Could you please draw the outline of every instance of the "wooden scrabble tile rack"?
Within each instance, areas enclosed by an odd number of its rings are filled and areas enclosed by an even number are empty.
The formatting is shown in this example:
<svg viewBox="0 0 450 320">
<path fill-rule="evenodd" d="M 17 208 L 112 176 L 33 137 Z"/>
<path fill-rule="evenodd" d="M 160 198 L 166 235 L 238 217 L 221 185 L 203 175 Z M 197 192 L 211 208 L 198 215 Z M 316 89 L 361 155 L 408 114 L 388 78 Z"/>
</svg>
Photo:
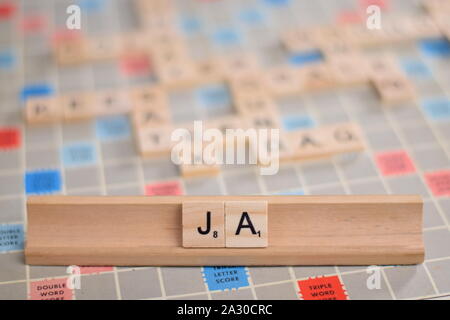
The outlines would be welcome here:
<svg viewBox="0 0 450 320">
<path fill-rule="evenodd" d="M 157 196 L 153 197 L 137 196 L 120 197 L 40 196 L 29 197 L 27 202 L 28 228 L 25 256 L 27 265 L 122 265 L 137 266 L 141 265 L 166 266 L 242 265 L 361 265 L 384 264 L 420 264 L 424 258 L 424 247 L 422 237 L 422 213 L 423 205 L 421 197 L 416 195 L 341 195 L 337 196 Z M 209 247 L 205 248 L 183 247 L 182 205 L 187 202 L 208 203 L 224 203 L 238 201 L 242 203 L 267 202 L 267 247 Z"/>
</svg>

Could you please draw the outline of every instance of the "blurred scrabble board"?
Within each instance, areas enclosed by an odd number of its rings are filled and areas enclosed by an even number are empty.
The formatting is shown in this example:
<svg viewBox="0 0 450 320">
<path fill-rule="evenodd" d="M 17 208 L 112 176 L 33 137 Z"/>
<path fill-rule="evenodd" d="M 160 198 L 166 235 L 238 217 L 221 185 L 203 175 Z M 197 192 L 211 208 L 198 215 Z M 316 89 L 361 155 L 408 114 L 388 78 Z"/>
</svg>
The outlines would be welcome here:
<svg viewBox="0 0 450 320">
<path fill-rule="evenodd" d="M 0 299 L 421 299 L 448 299 L 450 295 L 450 59 L 449 27 L 443 22 L 450 13 L 444 1 L 380 0 L 297 1 L 291 0 L 175 0 L 170 7 L 145 7 L 150 1 L 102 0 L 28 0 L 16 1 L 0 0 Z M 26 238 L 26 195 L 39 194 L 95 195 L 157 195 L 180 194 L 196 195 L 297 194 L 386 194 L 417 193 L 424 197 L 424 238 L 426 249 L 426 263 L 416 266 L 384 266 L 379 269 L 379 289 L 372 287 L 375 271 L 364 267 L 211 267 L 167 268 L 81 267 L 81 289 L 69 289 L 65 284 L 70 274 L 66 267 L 26 266 L 23 261 L 23 245 Z M 182 52 L 187 58 L 179 67 L 186 71 L 215 59 L 250 56 L 249 62 L 258 61 L 258 75 L 314 75 L 299 93 L 288 85 L 273 84 L 269 103 L 278 124 L 289 137 L 305 130 L 319 130 L 343 123 L 357 125 L 365 142 L 363 150 L 310 161 L 291 161 L 282 164 L 277 175 L 261 176 L 257 167 L 228 165 L 206 171 L 211 174 L 193 177 L 172 163 L 169 157 L 154 150 L 147 155 L 137 139 L 136 113 L 123 112 L 69 115 L 43 118 L 28 117 L 29 123 L 24 119 L 29 101 L 63 104 L 67 97 L 94 99 L 112 94 L 132 95 L 138 88 L 157 86 L 166 78 L 164 89 L 167 112 L 158 115 L 175 127 L 198 120 L 213 121 L 220 118 L 236 116 L 236 106 L 246 107 L 246 101 L 237 103 L 236 92 L 213 76 L 172 82 L 168 67 L 138 50 L 138 54 L 114 54 L 114 44 L 120 41 L 128 48 L 142 44 L 142 37 L 162 26 L 173 31 L 183 44 Z M 351 37 L 322 42 L 320 49 L 311 41 L 334 36 L 330 30 L 356 29 L 365 23 L 367 6 L 377 4 L 390 31 L 374 38 L 354 31 Z M 81 7 L 81 32 L 66 31 L 67 7 L 75 3 Z M 96 46 L 95 55 L 80 55 L 79 46 L 100 42 L 108 47 Z M 360 72 L 354 66 L 381 66 L 380 73 Z M 328 77 L 330 61 L 336 61 L 332 82 Z M 166 10 L 172 10 L 160 20 L 148 18 Z M 339 47 L 348 40 L 357 53 Z M 231 77 L 242 70 L 228 66 Z M 60 51 L 63 41 L 72 51 Z M 439 28 L 430 27 L 426 19 L 430 18 Z M 167 130 L 155 124 L 156 132 Z"/>
</svg>

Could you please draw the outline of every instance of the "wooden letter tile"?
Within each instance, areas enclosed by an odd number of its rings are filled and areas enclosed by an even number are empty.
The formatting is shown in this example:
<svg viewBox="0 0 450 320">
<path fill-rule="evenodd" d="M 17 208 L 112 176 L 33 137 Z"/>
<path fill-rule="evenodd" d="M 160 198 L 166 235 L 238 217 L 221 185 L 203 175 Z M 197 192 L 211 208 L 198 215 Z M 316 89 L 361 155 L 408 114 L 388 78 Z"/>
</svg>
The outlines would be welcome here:
<svg viewBox="0 0 450 320">
<path fill-rule="evenodd" d="M 224 201 L 219 201 L 215 202 L 182 202 L 182 216 L 183 238 L 183 247 L 225 247 L 225 228 Z"/>
<path fill-rule="evenodd" d="M 342 55 L 336 56 L 331 56 L 328 62 L 333 76 L 337 83 L 345 86 L 350 85 L 365 83 L 369 81 L 368 72 L 368 68 L 366 63 L 363 59 L 359 54 L 355 54 L 347 56 Z"/>
<path fill-rule="evenodd" d="M 416 96 L 414 88 L 411 82 L 405 76 L 401 75 L 388 76 L 388 77 L 374 79 L 374 83 L 375 87 L 380 96 L 383 103 L 388 104 L 393 104 L 405 102 L 412 101 L 414 100 Z"/>
<path fill-rule="evenodd" d="M 303 29 L 298 29 L 296 30 L 291 30 L 284 33 L 281 40 L 286 49 L 291 52 L 297 52 L 308 51 L 313 50 L 317 48 L 317 40 L 314 39 L 313 34 L 311 30 Z"/>
<path fill-rule="evenodd" d="M 240 114 L 245 115 L 253 115 L 257 114 L 261 115 L 276 110 L 276 106 L 274 101 L 268 96 L 265 94 L 263 95 L 253 95 L 241 96 L 235 97 L 234 102 L 234 107 Z"/>
<path fill-rule="evenodd" d="M 96 110 L 98 115 L 102 116 L 105 115 L 109 115 L 125 113 L 129 112 L 131 109 L 131 102 L 128 95 L 123 91 L 118 91 L 106 90 L 108 91 L 103 91 L 95 94 Z"/>
<path fill-rule="evenodd" d="M 149 108 L 156 109 L 163 107 L 168 107 L 168 103 L 167 94 L 161 87 L 157 86 L 146 86 L 134 88 L 130 90 L 130 95 L 133 109 L 145 108 Z"/>
<path fill-rule="evenodd" d="M 286 134 L 290 145 L 293 149 L 292 154 L 293 159 L 298 160 L 312 160 L 330 157 L 337 154 L 350 152 L 354 152 L 363 150 L 365 146 L 364 141 L 360 127 L 353 123 L 343 123 L 324 126 L 317 128 L 289 132 Z"/>
<path fill-rule="evenodd" d="M 132 116 L 132 122 L 134 127 L 158 127 L 167 125 L 171 123 L 171 117 L 170 113 L 169 108 L 165 107 L 158 108 L 143 108 L 137 109 L 132 111 L 131 118 Z"/>
<path fill-rule="evenodd" d="M 217 176 L 220 172 L 220 166 L 218 165 L 196 164 L 187 164 L 185 165 L 180 165 L 181 176 L 184 178 L 203 177 L 213 176 Z"/>
<path fill-rule="evenodd" d="M 269 70 L 265 74 L 265 79 L 268 90 L 275 96 L 282 96 L 293 95 L 298 94 L 301 90 L 301 78 L 298 72 L 294 68 L 287 66 L 282 66 L 280 67 L 276 67 Z"/>
<path fill-rule="evenodd" d="M 226 77 L 233 77 L 249 73 L 256 73 L 260 70 L 260 65 L 258 59 L 255 55 L 250 54 L 237 54 L 226 57 L 221 60 L 221 69 Z"/>
<path fill-rule="evenodd" d="M 76 39 L 66 40 L 57 43 L 54 48 L 54 56 L 57 62 L 62 65 L 70 65 L 77 64 L 85 62 L 88 57 L 86 47 L 86 40 L 77 37 Z"/>
<path fill-rule="evenodd" d="M 155 127 L 139 127 L 136 129 L 137 143 L 138 149 L 141 155 L 150 157 L 170 154 L 172 143 L 171 138 L 172 128 L 168 126 L 153 128 Z"/>
<path fill-rule="evenodd" d="M 268 247 L 268 207 L 266 201 L 225 201 L 225 217 L 226 247 Z"/>
<path fill-rule="evenodd" d="M 52 97 L 48 98 L 31 98 L 26 102 L 25 115 L 26 121 L 30 124 L 51 123 L 55 123 L 61 120 L 62 114 L 60 107 L 56 104 L 56 99 Z"/>
<path fill-rule="evenodd" d="M 109 60 L 117 58 L 121 52 L 121 45 L 119 37 L 115 36 L 109 37 L 102 36 L 102 37 L 91 38 L 87 39 L 86 44 L 86 53 L 90 60 L 96 61 Z"/>
<path fill-rule="evenodd" d="M 327 89 L 334 86 L 336 83 L 330 68 L 326 63 L 318 63 L 300 69 L 299 71 L 301 78 L 301 82 L 303 87 L 302 90 L 307 91 L 305 92 Z"/>
<path fill-rule="evenodd" d="M 193 62 L 187 59 L 181 59 L 183 60 L 178 60 L 168 63 L 162 63 L 157 66 L 157 75 L 159 79 L 164 86 L 168 88 L 182 88 L 191 86 L 197 81 L 198 77 L 196 66 Z"/>
<path fill-rule="evenodd" d="M 221 82 L 223 79 L 223 72 L 221 64 L 215 59 L 211 59 L 209 60 L 201 61 L 196 64 L 196 71 L 198 78 L 197 80 L 199 84 L 214 82 Z"/>
<path fill-rule="evenodd" d="M 94 117 L 97 114 L 96 105 L 94 101 L 93 95 L 88 93 L 79 93 L 75 94 L 66 95 L 59 97 L 58 102 L 61 105 L 64 121 L 73 121 L 87 119 Z"/>
</svg>

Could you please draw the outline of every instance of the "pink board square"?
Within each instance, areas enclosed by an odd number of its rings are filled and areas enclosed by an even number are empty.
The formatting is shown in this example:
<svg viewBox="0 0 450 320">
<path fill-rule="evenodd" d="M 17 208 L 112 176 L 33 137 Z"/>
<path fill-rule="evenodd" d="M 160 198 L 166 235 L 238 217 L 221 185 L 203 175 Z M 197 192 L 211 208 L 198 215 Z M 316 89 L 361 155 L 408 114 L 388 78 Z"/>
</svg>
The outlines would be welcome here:
<svg viewBox="0 0 450 320">
<path fill-rule="evenodd" d="M 92 274 L 105 272 L 109 272 L 113 271 L 113 267 L 111 266 L 81 266 L 80 269 L 80 273 L 83 274 Z"/>
<path fill-rule="evenodd" d="M 183 193 L 182 188 L 179 181 L 169 181 L 167 182 L 160 182 L 148 185 L 145 188 L 145 194 L 150 196 L 167 195 L 182 195 Z"/>
<path fill-rule="evenodd" d="M 359 0 L 359 6 L 364 10 L 368 7 L 372 5 L 376 5 L 377 6 L 382 10 L 387 10 L 389 7 L 389 0 Z"/>
<path fill-rule="evenodd" d="M 143 76 L 151 73 L 151 64 L 149 58 L 147 54 L 128 54 L 121 57 L 120 62 L 120 69 L 123 74 L 127 76 Z"/>
<path fill-rule="evenodd" d="M 338 12 L 337 18 L 337 20 L 336 18 L 338 24 L 358 24 L 363 22 L 363 16 L 361 12 L 355 11 L 343 11 L 339 13 Z"/>
<path fill-rule="evenodd" d="M 433 194 L 436 196 L 450 196 L 450 170 L 441 170 L 443 171 L 438 171 L 426 173 L 425 176 L 426 181 Z"/>
<path fill-rule="evenodd" d="M 415 167 L 412 161 L 407 152 L 402 150 L 392 151 L 380 153 L 376 154 L 375 158 L 377 165 L 383 176 L 401 175 L 415 172 Z"/>
<path fill-rule="evenodd" d="M 47 21 L 44 16 L 36 15 L 31 15 L 23 18 L 21 22 L 21 28 L 23 32 L 28 33 L 34 33 L 43 31 L 47 26 Z"/>
<path fill-rule="evenodd" d="M 49 279 L 34 281 L 30 282 L 30 300 L 73 300 L 73 290 L 68 288 L 67 287 L 67 278 L 61 278 L 59 279 Z"/>
</svg>

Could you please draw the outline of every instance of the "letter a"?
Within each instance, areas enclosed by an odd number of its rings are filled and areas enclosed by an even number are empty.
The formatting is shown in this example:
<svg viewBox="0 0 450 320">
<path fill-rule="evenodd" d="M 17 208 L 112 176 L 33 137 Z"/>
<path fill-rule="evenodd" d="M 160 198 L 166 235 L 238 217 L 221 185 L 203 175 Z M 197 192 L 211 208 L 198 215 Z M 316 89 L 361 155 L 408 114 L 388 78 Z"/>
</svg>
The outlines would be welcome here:
<svg viewBox="0 0 450 320">
<path fill-rule="evenodd" d="M 249 228 L 252 233 L 253 234 L 257 234 L 257 233 L 252 223 L 248 214 L 248 212 L 243 212 L 237 229 L 235 235 L 239 235 L 242 228 Z M 246 225 L 244 225 L 244 220 L 248 221 Z"/>
<path fill-rule="evenodd" d="M 374 29 L 380 30 L 381 28 L 381 11 L 379 6 L 375 5 L 371 5 L 367 7 L 366 12 L 369 16 L 367 18 L 366 25 L 369 30 L 376 30 Z"/>
<path fill-rule="evenodd" d="M 66 12 L 69 16 L 66 21 L 66 27 L 71 30 L 77 29 L 77 30 L 81 29 L 81 10 L 79 6 L 77 5 L 71 5 L 67 7 Z"/>
<path fill-rule="evenodd" d="M 371 273 L 372 273 L 367 279 L 366 284 L 368 289 L 371 290 L 376 289 L 380 289 L 381 287 L 381 272 L 380 267 L 376 266 L 369 266 L 366 271 L 368 274 Z"/>
</svg>

